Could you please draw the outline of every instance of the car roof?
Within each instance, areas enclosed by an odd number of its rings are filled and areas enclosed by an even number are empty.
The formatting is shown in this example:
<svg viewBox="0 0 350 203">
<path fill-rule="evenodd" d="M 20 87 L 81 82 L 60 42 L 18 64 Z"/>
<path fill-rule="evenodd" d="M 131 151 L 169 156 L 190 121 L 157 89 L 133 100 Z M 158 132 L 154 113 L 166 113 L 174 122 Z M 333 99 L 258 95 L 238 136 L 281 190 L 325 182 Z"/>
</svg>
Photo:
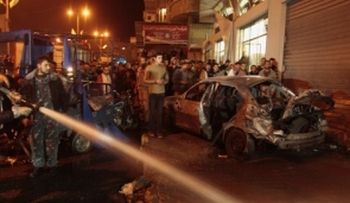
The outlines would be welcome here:
<svg viewBox="0 0 350 203">
<path fill-rule="evenodd" d="M 217 82 L 223 85 L 232 86 L 247 86 L 249 87 L 255 84 L 264 82 L 265 81 L 274 81 L 271 79 L 266 77 L 258 76 L 220 76 L 216 77 L 211 77 L 203 81 L 206 82 Z"/>
</svg>

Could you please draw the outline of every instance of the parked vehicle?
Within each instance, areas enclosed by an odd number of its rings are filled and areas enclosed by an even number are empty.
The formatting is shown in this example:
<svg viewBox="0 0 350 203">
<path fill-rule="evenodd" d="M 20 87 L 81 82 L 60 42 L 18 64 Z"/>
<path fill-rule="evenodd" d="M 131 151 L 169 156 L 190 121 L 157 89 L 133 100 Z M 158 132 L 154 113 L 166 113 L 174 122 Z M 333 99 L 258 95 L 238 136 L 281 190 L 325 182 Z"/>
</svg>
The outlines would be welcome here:
<svg viewBox="0 0 350 203">
<path fill-rule="evenodd" d="M 99 91 L 109 85 L 104 83 L 94 82 L 89 82 L 85 81 L 84 87 L 87 92 L 86 97 L 86 101 L 83 99 L 78 101 L 78 106 L 72 108 L 69 114 L 75 117 L 80 118 L 88 122 L 94 123 L 99 128 L 112 131 L 112 133 L 121 134 L 121 131 L 125 132 L 125 131 L 136 128 L 138 125 L 138 120 L 134 110 L 130 91 L 126 91 L 125 93 L 121 94 L 115 91 L 110 92 L 106 94 L 105 91 Z M 74 132 L 69 131 L 68 135 L 72 138 L 72 147 L 73 151 L 81 153 L 86 152 L 90 150 L 92 146 L 90 141 Z M 85 101 L 88 104 L 84 104 Z"/>
<path fill-rule="evenodd" d="M 319 145 L 324 142 L 327 123 L 322 112 L 333 106 L 334 102 L 331 98 L 324 95 L 319 90 L 308 90 L 298 96 L 278 82 L 264 77 L 257 76 L 229 77 L 226 76 L 210 78 L 194 85 L 190 88 L 182 95 L 166 97 L 164 106 L 165 118 L 166 123 L 202 135 L 207 139 L 224 143 L 228 155 L 233 157 L 253 153 L 257 142 L 262 140 L 270 143 L 281 149 L 291 149 L 298 150 Z"/>
</svg>

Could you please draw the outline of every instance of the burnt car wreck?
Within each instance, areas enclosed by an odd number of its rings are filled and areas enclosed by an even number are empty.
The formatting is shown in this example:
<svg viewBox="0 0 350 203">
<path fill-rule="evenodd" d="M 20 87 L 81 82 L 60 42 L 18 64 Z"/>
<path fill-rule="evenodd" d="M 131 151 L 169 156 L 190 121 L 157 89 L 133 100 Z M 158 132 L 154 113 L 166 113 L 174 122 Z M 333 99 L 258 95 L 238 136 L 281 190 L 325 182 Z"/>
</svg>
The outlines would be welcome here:
<svg viewBox="0 0 350 203">
<path fill-rule="evenodd" d="M 267 78 L 255 76 L 245 76 L 243 77 L 222 77 L 210 78 L 196 84 L 183 94 L 178 96 L 171 96 L 166 98 L 165 103 L 165 119 L 168 124 L 185 129 L 204 136 L 205 138 L 214 142 L 223 142 L 228 156 L 234 156 L 253 153 L 257 142 L 263 141 L 274 145 L 281 149 L 286 149 L 299 150 L 311 147 L 315 147 L 324 142 L 327 125 L 323 112 L 333 107 L 334 103 L 332 99 L 317 90 L 309 90 L 297 95 L 276 81 Z"/>
</svg>

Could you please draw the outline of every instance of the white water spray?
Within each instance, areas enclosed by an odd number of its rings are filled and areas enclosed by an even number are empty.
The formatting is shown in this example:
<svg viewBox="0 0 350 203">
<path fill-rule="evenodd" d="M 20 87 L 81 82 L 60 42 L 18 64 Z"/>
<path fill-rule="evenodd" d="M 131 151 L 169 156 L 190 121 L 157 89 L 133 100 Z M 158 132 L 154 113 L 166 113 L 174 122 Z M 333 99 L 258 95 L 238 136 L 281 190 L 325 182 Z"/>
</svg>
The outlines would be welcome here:
<svg viewBox="0 0 350 203">
<path fill-rule="evenodd" d="M 184 172 L 179 170 L 144 153 L 114 138 L 110 135 L 105 134 L 94 127 L 90 126 L 70 117 L 52 110 L 48 109 L 44 107 L 40 107 L 39 110 L 40 112 L 73 130 L 92 141 L 94 141 L 103 144 L 110 149 L 114 151 L 119 151 L 129 156 L 141 161 L 167 176 L 177 182 L 203 197 L 204 197 L 211 202 L 220 203 L 227 203 L 240 202 L 232 197 L 205 183 Z"/>
</svg>

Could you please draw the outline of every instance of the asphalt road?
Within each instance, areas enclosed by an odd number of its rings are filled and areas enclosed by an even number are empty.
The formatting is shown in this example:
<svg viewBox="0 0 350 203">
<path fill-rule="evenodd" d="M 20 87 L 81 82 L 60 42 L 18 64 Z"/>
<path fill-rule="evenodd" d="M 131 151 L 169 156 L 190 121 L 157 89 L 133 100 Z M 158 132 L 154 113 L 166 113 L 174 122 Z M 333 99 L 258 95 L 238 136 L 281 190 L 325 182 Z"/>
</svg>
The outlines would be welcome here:
<svg viewBox="0 0 350 203">
<path fill-rule="evenodd" d="M 85 154 L 75 154 L 65 145 L 61 143 L 59 153 L 59 166 L 57 174 L 53 176 L 45 174 L 34 179 L 27 177 L 32 168 L 31 164 L 27 160 L 25 155 L 19 153 L 17 162 L 12 166 L 5 164 L 0 164 L 0 202 L 94 202 L 125 202 L 124 196 L 119 194 L 118 192 L 122 185 L 131 181 L 138 177 L 142 174 L 142 164 L 119 154 L 112 154 L 106 150 L 96 146 L 89 152 Z"/>
<path fill-rule="evenodd" d="M 191 174 L 200 180 L 210 184 L 232 196 L 235 201 L 240 202 L 259 202 L 310 203 L 349 202 L 350 196 L 350 155 L 338 151 L 334 145 L 331 149 L 327 148 L 322 151 L 291 152 L 281 151 L 265 151 L 259 152 L 249 160 L 241 161 L 230 159 L 224 159 L 218 158 L 209 143 L 195 136 L 184 133 L 177 133 L 169 136 L 162 140 L 156 139 L 150 139 L 149 143 L 145 146 L 145 150 L 156 155 L 161 159 Z M 146 168 L 145 172 L 146 176 L 153 180 L 158 186 L 153 193 L 159 194 L 157 198 L 163 202 L 207 202 L 204 198 L 195 194 L 183 185 L 174 182 L 150 168 Z"/>
<path fill-rule="evenodd" d="M 313 202 L 317 203 L 330 202 L 348 202 L 350 198 L 350 156 L 336 151 L 329 150 L 321 152 L 303 153 L 289 153 L 278 151 L 272 151 L 259 153 L 247 161 L 239 161 L 226 158 L 222 159 L 217 157 L 209 142 L 187 133 L 174 133 L 162 139 L 148 138 L 148 143 L 143 146 L 143 150 L 174 166 L 183 170 L 203 181 L 208 183 L 232 196 L 240 202 L 302 202 Z M 27 175 L 31 168 L 30 163 L 23 163 L 21 159 L 12 166 L 6 165 L 0 165 L 0 202 L 125 202 L 125 198 L 117 192 L 121 186 L 139 177 L 144 173 L 147 179 L 153 182 L 150 191 L 153 195 L 153 202 L 206 202 L 203 198 L 195 194 L 183 185 L 179 184 L 148 167 L 143 170 L 142 164 L 120 154 L 112 154 L 102 148 L 97 148 L 86 154 L 74 154 L 62 147 L 60 151 L 60 166 L 57 176 L 45 175 L 35 179 L 30 179 Z"/>
</svg>

